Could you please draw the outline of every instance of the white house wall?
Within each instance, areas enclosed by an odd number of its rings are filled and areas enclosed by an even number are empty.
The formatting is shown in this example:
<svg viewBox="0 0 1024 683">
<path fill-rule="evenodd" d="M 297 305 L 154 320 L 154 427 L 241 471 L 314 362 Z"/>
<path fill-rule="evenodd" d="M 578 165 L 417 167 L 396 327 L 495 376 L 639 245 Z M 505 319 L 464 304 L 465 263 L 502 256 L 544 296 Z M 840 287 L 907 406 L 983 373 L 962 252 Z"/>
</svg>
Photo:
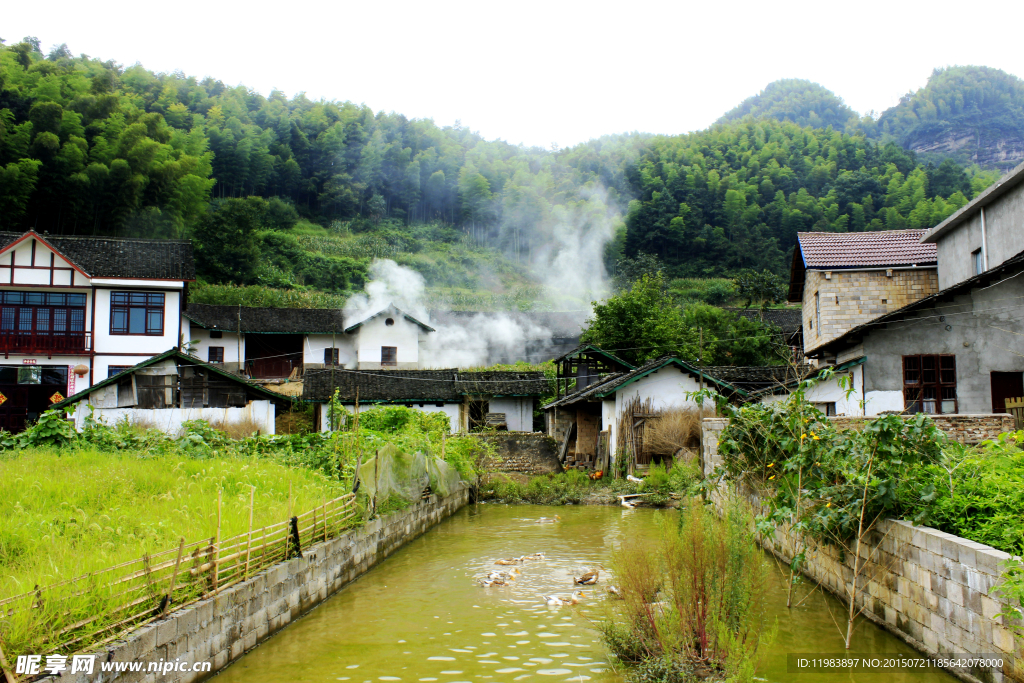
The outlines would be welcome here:
<svg viewBox="0 0 1024 683">
<path fill-rule="evenodd" d="M 182 324 L 182 334 L 184 343 L 194 342 L 191 347 L 192 353 L 195 357 L 205 362 L 209 361 L 209 347 L 224 347 L 224 364 L 237 364 L 244 360 L 245 354 L 245 335 L 240 335 L 236 332 L 221 330 L 221 338 L 210 338 L 211 330 L 204 329 L 183 317 Z"/>
<path fill-rule="evenodd" d="M 876 408 L 874 398 L 863 396 L 863 364 L 846 371 L 838 373 L 828 380 L 819 381 L 805 391 L 805 398 L 807 402 L 818 405 L 820 409 L 824 410 L 823 404 L 834 403 L 836 415 L 855 416 L 862 416 L 866 414 L 861 406 L 861 401 L 867 397 L 868 415 L 874 415 L 881 411 L 890 408 Z M 766 404 L 776 403 L 787 399 L 790 394 L 777 394 L 764 397 L 760 402 Z M 839 384 L 842 379 L 848 377 L 852 379 L 852 392 L 848 393 L 846 388 Z"/>
<path fill-rule="evenodd" d="M 123 421 L 142 424 L 158 429 L 172 436 L 179 436 L 182 432 L 182 426 L 185 421 L 201 419 L 211 423 L 235 424 L 249 422 L 256 424 L 261 434 L 273 436 L 275 427 L 275 408 L 269 400 L 256 400 L 243 407 L 219 408 L 178 408 L 156 409 L 122 408 L 94 408 L 92 413 L 93 419 L 113 427 Z M 74 417 L 76 429 L 80 431 L 84 428 L 85 419 L 89 415 L 88 400 L 78 402 Z"/>
<path fill-rule="evenodd" d="M 181 291 L 158 289 L 152 291 L 165 294 L 163 334 L 158 336 L 138 335 L 110 335 L 111 293 L 118 289 L 96 289 L 95 314 L 95 328 L 93 338 L 94 348 L 97 353 L 107 353 L 135 355 L 137 359 L 131 365 L 135 364 L 147 357 L 153 356 L 178 346 L 178 339 L 181 320 L 180 312 Z"/>
<path fill-rule="evenodd" d="M 533 398 L 515 397 L 511 398 L 489 398 L 489 413 L 505 413 L 508 431 L 533 432 Z"/>
<path fill-rule="evenodd" d="M 340 332 L 335 335 L 327 334 L 314 334 L 306 335 L 303 348 L 303 361 L 305 367 L 323 365 L 325 358 L 324 353 L 326 349 L 333 347 L 338 349 L 339 363 L 342 367 L 356 369 L 356 344 L 357 332 L 351 335 Z"/>
<path fill-rule="evenodd" d="M 607 399 L 602 401 L 602 418 L 601 427 L 602 431 L 608 431 L 609 435 L 609 452 L 614 459 L 617 443 L 617 430 L 618 426 L 616 406 L 616 401 L 613 399 L 609 400 Z"/>
<path fill-rule="evenodd" d="M 393 315 L 385 314 L 367 321 L 354 332 L 356 338 L 358 369 L 381 369 L 381 346 L 393 346 L 397 348 L 397 369 L 414 369 L 418 368 L 419 336 L 422 328 L 408 321 L 401 314 Z M 391 326 L 386 325 L 386 321 L 389 317 L 395 321 Z"/>
</svg>

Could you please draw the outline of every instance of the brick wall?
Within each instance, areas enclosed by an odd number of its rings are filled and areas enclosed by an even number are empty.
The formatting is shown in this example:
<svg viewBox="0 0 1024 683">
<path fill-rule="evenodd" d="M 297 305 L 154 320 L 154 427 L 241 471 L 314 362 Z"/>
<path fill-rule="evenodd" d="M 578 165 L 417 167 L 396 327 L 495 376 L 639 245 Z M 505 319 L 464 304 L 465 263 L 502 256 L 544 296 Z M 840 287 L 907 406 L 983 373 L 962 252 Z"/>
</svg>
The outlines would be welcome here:
<svg viewBox="0 0 1024 683">
<path fill-rule="evenodd" d="M 497 432 L 472 435 L 492 445 L 494 453 L 483 460 L 480 465 L 487 471 L 514 472 L 525 474 L 544 474 L 561 472 L 562 468 L 558 458 L 559 442 L 544 434 L 536 433 Z"/>
<path fill-rule="evenodd" d="M 183 662 L 212 661 L 212 671 L 206 674 L 189 672 L 100 674 L 98 664 L 93 675 L 78 674 L 60 676 L 61 683 L 109 682 L 128 683 L 188 683 L 208 678 L 364 573 L 395 550 L 463 507 L 468 501 L 468 488 L 444 498 L 433 496 L 407 509 L 370 522 L 363 527 L 324 543 L 315 544 L 303 549 L 303 557 L 281 563 L 212 597 L 172 613 L 167 618 L 135 630 L 124 639 L 107 645 L 97 658 L 106 661 L 149 662 L 178 660 Z M 47 677 L 47 681 L 57 683 L 57 677 Z"/>
<path fill-rule="evenodd" d="M 974 444 L 996 438 L 999 434 L 1014 430 L 1014 418 L 1008 414 L 983 414 L 977 415 L 961 414 L 955 415 L 936 415 L 930 416 L 936 427 L 942 431 L 951 439 L 961 443 Z M 874 418 L 868 417 L 835 417 L 830 419 L 839 428 L 857 428 L 863 425 L 865 421 Z"/>
<path fill-rule="evenodd" d="M 862 546 L 860 555 L 865 566 L 858 578 L 856 604 L 864 609 L 863 615 L 927 654 L 1001 655 L 1006 665 L 1003 669 L 952 670 L 962 680 L 998 683 L 1024 680 L 1024 648 L 1014 638 L 1000 614 L 1003 603 L 996 590 L 1000 575 L 1000 564 L 1010 556 L 1005 552 L 943 532 L 897 520 L 881 520 Z M 808 540 L 802 572 L 841 598 L 848 596 L 853 584 L 854 554 Z M 719 435 L 729 421 L 720 417 L 703 420 L 702 443 L 705 471 L 710 473 L 721 461 L 718 450 Z M 788 564 L 795 552 L 798 537 L 785 526 L 761 541 L 763 546 Z M 948 416 L 946 430 L 965 434 L 988 422 L 987 430 L 995 427 L 987 418 L 1004 416 Z M 712 496 L 720 509 L 727 498 L 738 494 L 723 487 Z M 759 501 L 747 491 L 737 492 L 758 507 Z M 856 420 L 852 418 L 837 418 L 837 422 Z"/>
<path fill-rule="evenodd" d="M 591 414 L 585 411 L 581 410 L 577 412 L 576 424 L 577 422 L 577 432 L 575 450 L 577 458 L 584 455 L 588 456 L 588 459 L 594 459 L 597 453 L 598 441 L 598 436 L 600 432 L 600 416 Z"/>
<path fill-rule="evenodd" d="M 885 271 L 831 271 L 831 279 L 826 279 L 826 271 L 806 271 L 802 308 L 805 353 L 840 336 L 854 327 L 939 291 L 937 271 L 934 267 L 915 270 L 893 270 L 890 278 Z M 816 291 L 819 295 L 821 329 L 818 330 L 815 295 Z"/>
</svg>

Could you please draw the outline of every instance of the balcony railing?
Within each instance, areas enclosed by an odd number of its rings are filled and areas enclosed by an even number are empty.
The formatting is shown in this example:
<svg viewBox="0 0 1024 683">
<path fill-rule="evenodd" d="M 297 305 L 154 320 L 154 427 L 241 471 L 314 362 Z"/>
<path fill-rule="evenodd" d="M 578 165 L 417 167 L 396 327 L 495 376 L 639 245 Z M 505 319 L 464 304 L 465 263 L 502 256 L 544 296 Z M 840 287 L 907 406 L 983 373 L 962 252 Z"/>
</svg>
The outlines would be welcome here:
<svg viewBox="0 0 1024 683">
<path fill-rule="evenodd" d="M 92 344 L 91 333 L 86 332 L 70 333 L 43 333 L 37 332 L 29 333 L 7 332 L 0 332 L 0 350 L 6 358 L 11 354 L 77 355 L 88 354 L 92 353 Z"/>
</svg>

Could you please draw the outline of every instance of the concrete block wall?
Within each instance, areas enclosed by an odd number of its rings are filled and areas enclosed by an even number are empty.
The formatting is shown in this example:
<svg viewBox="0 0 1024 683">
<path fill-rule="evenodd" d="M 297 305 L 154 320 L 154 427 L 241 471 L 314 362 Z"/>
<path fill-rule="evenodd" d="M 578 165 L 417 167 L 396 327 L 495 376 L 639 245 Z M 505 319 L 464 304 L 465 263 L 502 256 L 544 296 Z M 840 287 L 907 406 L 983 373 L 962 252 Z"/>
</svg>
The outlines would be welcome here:
<svg viewBox="0 0 1024 683">
<path fill-rule="evenodd" d="M 964 680 L 998 683 L 1024 681 L 1024 642 L 1017 640 L 1000 615 L 1004 602 L 998 593 L 1002 563 L 1011 556 L 992 547 L 936 530 L 897 520 L 882 520 L 861 546 L 862 569 L 857 581 L 856 602 L 863 615 L 928 654 L 1002 655 L 1004 669 L 951 670 Z M 854 553 L 832 546 L 809 542 L 802 572 L 842 599 L 848 599 L 854 580 Z M 705 471 L 710 473 L 721 462 L 717 439 L 729 420 L 711 417 L 703 422 L 703 450 Z M 798 536 L 785 527 L 762 539 L 762 545 L 788 563 L 797 552 Z M 722 488 L 713 497 L 720 509 L 729 497 L 741 496 L 757 507 L 761 503 L 748 491 L 733 491 Z"/>
<path fill-rule="evenodd" d="M 832 270 L 810 270 L 806 272 L 802 308 L 805 353 L 810 351 L 861 324 L 938 292 L 938 276 L 936 266 L 912 270 L 893 270 L 891 277 L 884 271 Z M 820 331 L 817 327 L 816 291 L 820 308 Z M 826 279 L 826 272 L 830 272 L 832 278 Z"/>
<path fill-rule="evenodd" d="M 548 474 L 563 471 L 558 459 L 559 444 L 552 438 L 542 433 L 522 432 L 473 433 L 473 435 L 492 447 L 493 452 L 482 460 L 480 464 L 486 471 L 511 472 L 526 474 Z"/>
<path fill-rule="evenodd" d="M 124 639 L 110 644 L 101 651 L 93 674 L 66 674 L 59 679 L 63 683 L 110 683 L 190 683 L 208 678 L 367 571 L 394 551 L 466 505 L 470 496 L 467 488 L 443 498 L 432 496 L 406 509 L 373 521 L 340 537 L 303 548 L 303 557 L 280 563 L 245 581 L 132 632 Z M 172 661 L 176 659 L 188 663 L 210 661 L 212 666 L 209 673 L 173 672 L 164 675 L 145 672 L 99 673 L 99 661 L 134 662 Z"/>
</svg>

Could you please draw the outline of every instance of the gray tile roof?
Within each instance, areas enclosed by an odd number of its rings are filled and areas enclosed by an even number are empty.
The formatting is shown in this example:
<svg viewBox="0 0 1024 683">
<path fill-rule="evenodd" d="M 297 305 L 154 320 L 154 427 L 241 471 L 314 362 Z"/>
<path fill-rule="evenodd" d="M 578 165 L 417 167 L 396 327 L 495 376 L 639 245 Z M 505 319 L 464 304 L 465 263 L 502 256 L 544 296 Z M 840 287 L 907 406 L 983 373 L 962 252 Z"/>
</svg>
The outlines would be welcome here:
<svg viewBox="0 0 1024 683">
<path fill-rule="evenodd" d="M 302 399 L 309 401 L 329 401 L 335 387 L 339 390 L 339 399 L 348 403 L 355 402 L 357 388 L 360 402 L 374 403 L 461 402 L 466 395 L 514 396 L 538 396 L 546 392 L 548 383 L 542 372 L 491 371 L 465 372 L 454 369 L 436 370 L 353 370 L 337 369 L 309 370 L 305 372 Z"/>
<path fill-rule="evenodd" d="M 802 330 L 802 310 L 798 308 L 787 308 L 783 309 L 765 309 L 763 320 L 780 328 L 784 335 L 789 336 Z M 742 317 L 755 321 L 761 321 L 761 313 L 759 309 L 753 308 L 729 308 L 728 310 Z"/>
<path fill-rule="evenodd" d="M 707 374 L 724 381 L 736 387 L 752 392 L 762 389 L 783 386 L 792 381 L 805 378 L 813 374 L 817 370 L 809 365 L 800 365 L 795 368 L 789 365 L 777 366 L 708 366 L 702 368 Z"/>
<path fill-rule="evenodd" d="M 192 246 L 190 240 L 169 240 L 57 235 L 41 234 L 40 238 L 51 245 L 91 277 L 108 278 L 195 280 L 196 275 Z M 0 232 L 0 248 L 4 248 L 28 233 Z"/>
<path fill-rule="evenodd" d="M 189 304 L 184 315 L 203 328 L 230 331 L 239 330 L 239 315 L 241 319 L 241 331 L 245 333 L 344 334 L 345 328 L 341 309 L 309 309 L 245 307 L 203 304 Z"/>
</svg>

